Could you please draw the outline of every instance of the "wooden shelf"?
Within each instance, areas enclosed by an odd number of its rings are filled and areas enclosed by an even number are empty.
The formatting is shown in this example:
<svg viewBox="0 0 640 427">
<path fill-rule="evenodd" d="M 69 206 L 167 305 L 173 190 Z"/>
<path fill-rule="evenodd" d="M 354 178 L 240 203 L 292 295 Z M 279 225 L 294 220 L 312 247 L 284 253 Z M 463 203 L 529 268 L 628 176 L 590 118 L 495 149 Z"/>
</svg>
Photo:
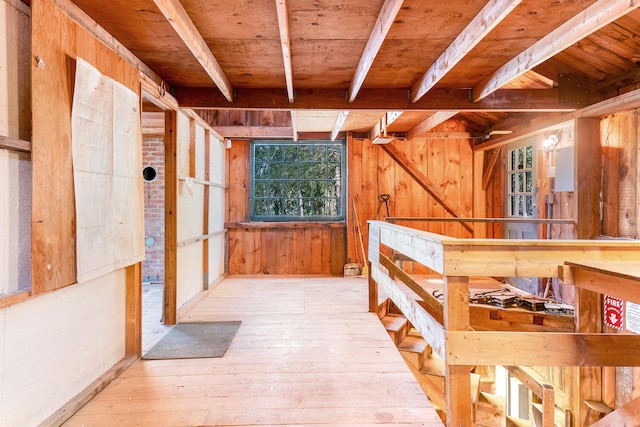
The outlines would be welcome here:
<svg viewBox="0 0 640 427">
<path fill-rule="evenodd" d="M 317 228 L 346 228 L 346 222 L 342 221 L 322 222 L 315 221 L 285 222 L 261 222 L 241 222 L 225 223 L 225 229 L 294 229 Z"/>
</svg>

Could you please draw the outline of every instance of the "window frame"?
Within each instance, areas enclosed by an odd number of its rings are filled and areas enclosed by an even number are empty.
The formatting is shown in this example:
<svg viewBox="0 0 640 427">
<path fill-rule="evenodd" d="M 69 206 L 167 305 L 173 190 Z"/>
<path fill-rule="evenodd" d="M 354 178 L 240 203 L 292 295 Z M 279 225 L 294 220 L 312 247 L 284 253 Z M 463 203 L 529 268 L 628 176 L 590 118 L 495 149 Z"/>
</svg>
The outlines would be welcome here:
<svg viewBox="0 0 640 427">
<path fill-rule="evenodd" d="M 346 220 L 347 172 L 346 162 L 347 152 L 346 142 L 343 138 L 334 141 L 319 139 L 294 141 L 286 140 L 250 140 L 250 147 L 249 165 L 250 169 L 249 208 L 249 220 L 255 222 L 340 222 Z M 340 146 L 340 181 L 339 185 L 340 193 L 337 198 L 338 202 L 338 209 L 341 214 L 337 215 L 313 215 L 303 216 L 281 215 L 256 215 L 255 212 L 256 186 L 255 167 L 255 147 L 261 145 L 280 145 L 284 146 L 291 145 L 336 145 Z M 287 178 L 280 178 L 283 183 Z M 325 164 L 329 163 L 325 156 Z M 294 163 L 301 163 L 297 159 Z M 283 158 L 282 164 L 286 163 Z M 301 178 L 296 178 L 297 182 Z"/>
</svg>

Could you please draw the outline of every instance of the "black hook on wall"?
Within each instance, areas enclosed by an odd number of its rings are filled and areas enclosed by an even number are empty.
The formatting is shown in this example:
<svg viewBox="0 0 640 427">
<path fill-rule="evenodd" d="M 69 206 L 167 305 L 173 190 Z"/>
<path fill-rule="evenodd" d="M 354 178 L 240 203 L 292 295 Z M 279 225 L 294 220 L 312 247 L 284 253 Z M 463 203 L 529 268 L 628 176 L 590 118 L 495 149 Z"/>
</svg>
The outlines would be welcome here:
<svg viewBox="0 0 640 427">
<path fill-rule="evenodd" d="M 388 194 L 380 194 L 380 199 L 385 203 L 387 216 L 388 217 L 390 216 L 389 209 L 388 201 L 390 200 L 390 195 Z"/>
</svg>

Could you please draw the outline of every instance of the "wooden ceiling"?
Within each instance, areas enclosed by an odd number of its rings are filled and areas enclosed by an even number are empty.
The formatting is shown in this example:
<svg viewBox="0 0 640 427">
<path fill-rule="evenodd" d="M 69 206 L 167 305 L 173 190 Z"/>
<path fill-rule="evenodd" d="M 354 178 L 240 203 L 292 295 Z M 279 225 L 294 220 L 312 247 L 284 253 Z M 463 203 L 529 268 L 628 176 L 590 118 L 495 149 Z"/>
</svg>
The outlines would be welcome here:
<svg viewBox="0 0 640 427">
<path fill-rule="evenodd" d="M 445 1 L 399 0 L 134 0 L 72 0 L 161 77 L 182 106 L 203 110 L 203 117 L 224 129 L 223 136 L 239 137 L 244 126 L 255 138 L 256 125 L 247 118 L 262 110 L 287 112 L 278 127 L 296 132 L 381 131 L 405 132 L 416 135 L 427 131 L 444 119 L 454 117 L 466 123 L 470 130 L 483 133 L 543 114 L 571 111 L 631 89 L 640 81 L 640 0 L 449 0 Z"/>
</svg>

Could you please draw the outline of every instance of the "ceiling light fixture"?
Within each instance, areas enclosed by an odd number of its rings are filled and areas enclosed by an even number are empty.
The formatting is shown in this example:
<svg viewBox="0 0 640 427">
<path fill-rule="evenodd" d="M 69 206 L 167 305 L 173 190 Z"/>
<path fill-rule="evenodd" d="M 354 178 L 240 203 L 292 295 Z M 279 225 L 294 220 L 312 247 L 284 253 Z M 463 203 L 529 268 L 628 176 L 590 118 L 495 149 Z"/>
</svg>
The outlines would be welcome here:
<svg viewBox="0 0 640 427">
<path fill-rule="evenodd" d="M 542 147 L 545 152 L 550 153 L 554 151 L 559 142 L 558 133 L 554 134 L 552 134 L 547 137 L 542 143 Z"/>
</svg>

